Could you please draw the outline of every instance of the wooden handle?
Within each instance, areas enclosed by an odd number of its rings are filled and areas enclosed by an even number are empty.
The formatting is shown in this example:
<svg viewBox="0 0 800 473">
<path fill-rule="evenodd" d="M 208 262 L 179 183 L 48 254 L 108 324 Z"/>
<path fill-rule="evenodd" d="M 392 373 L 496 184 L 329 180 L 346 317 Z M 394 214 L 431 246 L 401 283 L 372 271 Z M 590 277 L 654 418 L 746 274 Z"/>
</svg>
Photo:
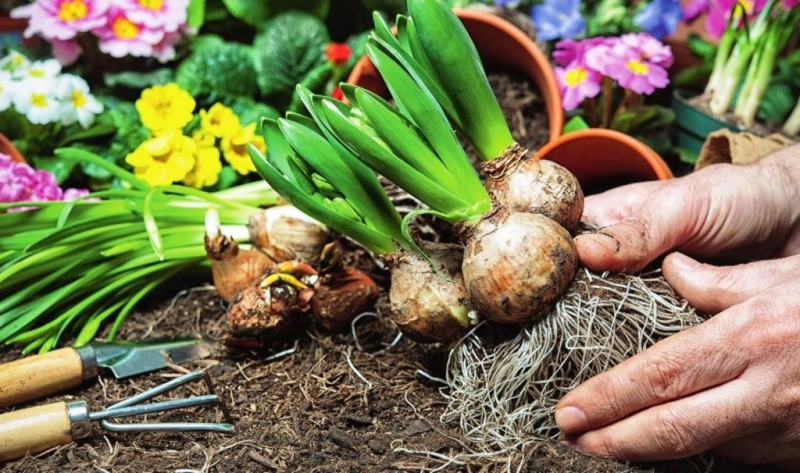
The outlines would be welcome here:
<svg viewBox="0 0 800 473">
<path fill-rule="evenodd" d="M 71 348 L 63 348 L 45 354 L 26 357 L 0 366 L 0 407 L 5 407 L 51 394 L 79 385 L 83 379 L 83 369 L 81 360 L 76 350 Z"/>
<path fill-rule="evenodd" d="M 71 424 L 66 403 L 59 402 L 40 406 L 33 407 L 0 415 L 0 462 L 21 458 L 29 453 L 34 454 L 56 446 L 72 442 Z"/>
</svg>

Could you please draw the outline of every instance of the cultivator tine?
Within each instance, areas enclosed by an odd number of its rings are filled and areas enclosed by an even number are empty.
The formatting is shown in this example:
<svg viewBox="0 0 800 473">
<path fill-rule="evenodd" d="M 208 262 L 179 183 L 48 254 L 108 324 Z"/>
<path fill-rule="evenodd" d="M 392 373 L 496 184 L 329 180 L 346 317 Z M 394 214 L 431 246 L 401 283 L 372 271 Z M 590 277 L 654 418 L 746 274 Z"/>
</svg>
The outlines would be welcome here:
<svg viewBox="0 0 800 473">
<path fill-rule="evenodd" d="M 208 374 L 200 370 L 186 374 L 112 405 L 102 411 L 89 413 L 89 420 L 97 420 L 105 430 L 120 432 L 128 432 L 137 431 L 144 432 L 167 431 L 202 431 L 235 434 L 235 428 L 232 424 L 233 420 L 227 407 L 220 397 L 215 394 L 213 384 Z M 203 405 L 216 404 L 221 408 L 227 423 L 181 422 L 141 423 L 118 423 L 108 420 L 117 418 L 141 415 Z M 203 380 L 210 394 L 180 399 L 170 400 L 145 404 L 141 403 L 188 383 L 199 379 Z"/>
</svg>

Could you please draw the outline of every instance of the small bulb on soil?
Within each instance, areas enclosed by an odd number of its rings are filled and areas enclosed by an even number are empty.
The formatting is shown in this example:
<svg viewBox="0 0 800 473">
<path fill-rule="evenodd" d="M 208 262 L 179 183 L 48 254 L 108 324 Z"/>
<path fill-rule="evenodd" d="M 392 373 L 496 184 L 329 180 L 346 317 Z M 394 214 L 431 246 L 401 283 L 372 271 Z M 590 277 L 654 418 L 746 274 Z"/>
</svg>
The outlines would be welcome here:
<svg viewBox="0 0 800 473">
<path fill-rule="evenodd" d="M 343 333 L 350 329 L 352 320 L 360 314 L 373 308 L 378 299 L 380 290 L 376 283 L 367 275 L 351 267 L 341 267 L 330 273 L 323 274 L 316 285 L 314 297 L 311 302 L 313 315 L 317 326 L 328 332 Z"/>
<path fill-rule="evenodd" d="M 535 213 L 544 215 L 555 221 L 571 232 L 577 232 L 583 211 L 584 197 L 582 190 L 575 176 L 562 166 L 549 160 L 540 160 L 531 155 L 526 154 L 526 150 L 517 144 L 508 149 L 501 158 L 488 162 L 484 166 L 488 177 L 485 186 L 497 205 L 510 211 Z"/>
<path fill-rule="evenodd" d="M 263 288 L 260 282 L 253 283 L 236 295 L 228 309 L 227 319 L 230 336 L 227 340 L 228 345 L 255 349 L 279 345 L 293 338 L 302 331 L 308 321 L 308 313 L 310 309 L 310 300 L 313 295 L 313 289 L 300 290 L 287 284 L 279 283 Z"/>
<path fill-rule="evenodd" d="M 425 254 L 429 256 L 441 274 L 436 274 L 429 263 L 421 255 L 414 253 L 395 253 L 387 256 L 386 260 L 391 269 L 390 301 L 392 318 L 404 334 L 419 342 L 452 342 L 461 337 L 477 321 L 477 316 L 471 304 L 461 271 L 463 248 L 458 245 L 423 242 L 420 246 Z"/>
<path fill-rule="evenodd" d="M 231 301 L 237 293 L 261 279 L 266 272 L 276 265 L 266 254 L 254 249 L 241 249 L 236 241 L 222 234 L 220 230 L 218 216 L 215 210 L 209 210 L 206 214 L 206 234 L 204 239 L 206 252 L 211 263 L 212 275 L 214 284 L 220 297 L 227 302 Z"/>
<path fill-rule="evenodd" d="M 250 219 L 248 227 L 252 243 L 277 261 L 299 260 L 312 264 L 316 264 L 323 247 L 328 241 L 330 234 L 329 230 L 324 225 L 309 217 L 293 206 L 286 205 L 267 208 L 253 215 Z"/>
<path fill-rule="evenodd" d="M 561 225 L 542 215 L 522 212 L 506 214 L 501 210 L 482 219 L 476 226 L 461 228 L 462 236 L 466 243 L 464 261 L 462 266 L 465 282 L 473 303 L 483 317 L 502 323 L 523 323 L 541 318 L 554 303 L 564 294 L 575 274 L 577 266 L 577 257 L 571 236 Z"/>
</svg>

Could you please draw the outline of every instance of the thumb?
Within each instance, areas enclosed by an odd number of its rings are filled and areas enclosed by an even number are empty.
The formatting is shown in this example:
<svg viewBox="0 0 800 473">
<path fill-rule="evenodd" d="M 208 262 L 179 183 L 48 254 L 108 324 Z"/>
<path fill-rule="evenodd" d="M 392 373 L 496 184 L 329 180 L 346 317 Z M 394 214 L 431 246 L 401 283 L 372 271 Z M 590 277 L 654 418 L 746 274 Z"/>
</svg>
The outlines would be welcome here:
<svg viewBox="0 0 800 473">
<path fill-rule="evenodd" d="M 574 240 L 580 263 L 592 270 L 633 273 L 642 269 L 662 254 L 675 247 L 679 240 L 680 236 L 684 234 L 682 218 L 671 209 L 655 208 L 654 210 L 642 212 L 622 220 L 620 222 L 592 233 L 577 236 Z"/>
<path fill-rule="evenodd" d="M 784 283 L 788 279 L 796 277 L 800 274 L 800 255 L 779 259 L 762 261 L 732 266 L 715 266 L 701 263 L 681 253 L 672 253 L 663 262 L 663 275 L 676 292 L 698 310 L 711 314 L 715 314 L 740 303 L 773 286 Z"/>
</svg>

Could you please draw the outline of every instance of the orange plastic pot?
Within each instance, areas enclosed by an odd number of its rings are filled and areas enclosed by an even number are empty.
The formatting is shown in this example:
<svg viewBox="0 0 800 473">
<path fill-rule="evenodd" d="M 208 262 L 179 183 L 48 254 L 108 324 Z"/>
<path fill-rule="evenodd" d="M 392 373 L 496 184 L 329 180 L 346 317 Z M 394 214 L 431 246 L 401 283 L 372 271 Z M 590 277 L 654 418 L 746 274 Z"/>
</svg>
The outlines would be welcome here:
<svg viewBox="0 0 800 473">
<path fill-rule="evenodd" d="M 0 132 L 0 153 L 6 154 L 11 157 L 12 161 L 22 163 L 26 162 L 23 156 L 10 140 L 4 135 Z"/>
<path fill-rule="evenodd" d="M 511 23 L 497 16 L 485 12 L 465 9 L 456 9 L 455 12 L 464 25 L 485 65 L 522 74 L 534 83 L 542 95 L 546 105 L 549 121 L 549 136 L 552 141 L 561 135 L 564 124 L 564 115 L 560 95 L 551 64 L 546 56 L 532 39 Z M 351 84 L 357 85 L 383 96 L 388 97 L 388 91 L 379 73 L 374 67 L 368 57 L 364 56 L 356 63 L 347 80 Z"/>
<path fill-rule="evenodd" d="M 536 153 L 537 158 L 550 160 L 562 165 L 575 175 L 587 195 L 598 193 L 618 186 L 643 181 L 671 179 L 673 174 L 666 162 L 652 149 L 638 140 L 623 133 L 607 129 L 592 128 L 568 133 L 547 144 Z"/>
</svg>

